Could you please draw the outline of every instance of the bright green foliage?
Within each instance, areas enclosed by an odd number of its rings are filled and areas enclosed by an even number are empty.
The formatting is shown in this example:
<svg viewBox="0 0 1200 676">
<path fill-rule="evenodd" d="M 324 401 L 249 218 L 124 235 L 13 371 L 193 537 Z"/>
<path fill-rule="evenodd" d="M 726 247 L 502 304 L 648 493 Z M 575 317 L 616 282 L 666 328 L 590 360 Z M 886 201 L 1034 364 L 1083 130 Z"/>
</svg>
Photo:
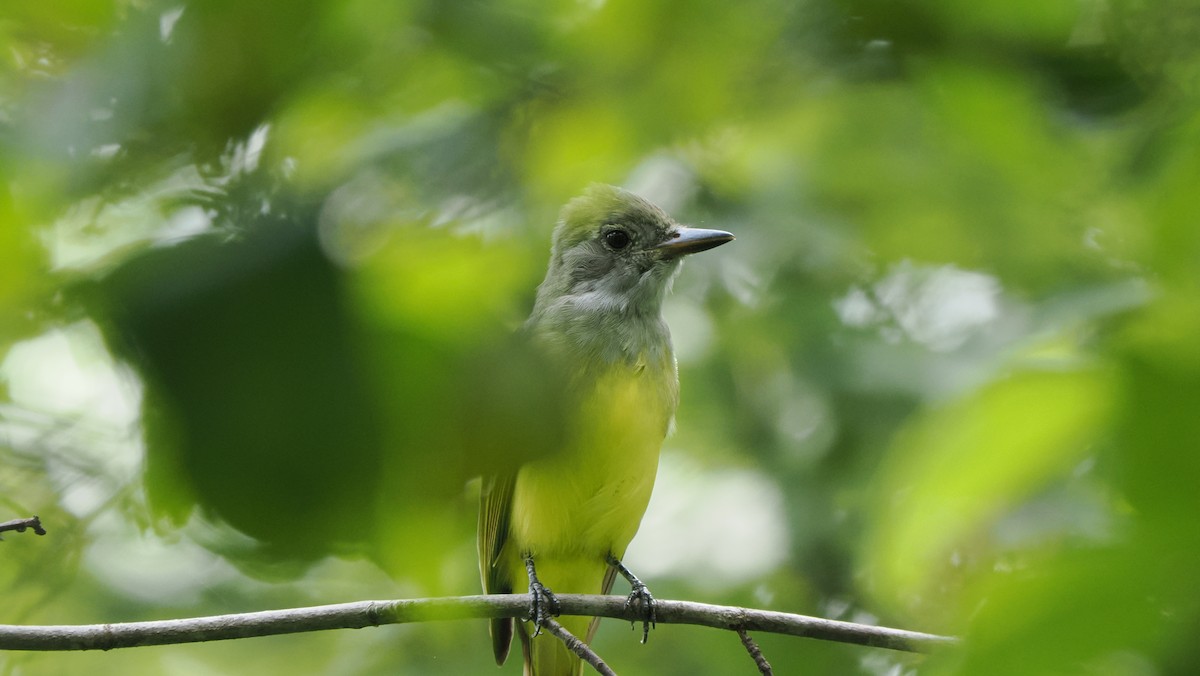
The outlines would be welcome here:
<svg viewBox="0 0 1200 676">
<path fill-rule="evenodd" d="M 473 475 L 553 451 L 561 436 L 554 374 L 513 334 L 530 309 L 559 207 L 593 181 L 622 185 L 660 204 L 681 222 L 733 231 L 738 241 L 689 262 L 666 306 L 680 361 L 682 401 L 648 514 L 626 560 L 659 596 L 766 607 L 963 636 L 962 648 L 925 658 L 789 638 L 760 637 L 778 673 L 1109 674 L 1196 673 L 1200 663 L 1193 631 L 1200 619 L 1200 340 L 1200 17 L 1189 0 L 752 0 L 748 2 L 614 0 L 157 2 L 5 2 L 0 10 L 0 487 L 1 519 L 40 514 L 50 535 L 13 534 L 0 543 L 4 622 L 77 623 L 173 617 L 370 598 L 476 593 Z M 10 673 L 490 673 L 490 647 L 482 621 L 93 654 L 0 655 Z M 748 673 L 753 667 L 733 635 L 662 625 L 644 647 L 617 622 L 602 624 L 595 644 L 620 674 Z"/>
</svg>

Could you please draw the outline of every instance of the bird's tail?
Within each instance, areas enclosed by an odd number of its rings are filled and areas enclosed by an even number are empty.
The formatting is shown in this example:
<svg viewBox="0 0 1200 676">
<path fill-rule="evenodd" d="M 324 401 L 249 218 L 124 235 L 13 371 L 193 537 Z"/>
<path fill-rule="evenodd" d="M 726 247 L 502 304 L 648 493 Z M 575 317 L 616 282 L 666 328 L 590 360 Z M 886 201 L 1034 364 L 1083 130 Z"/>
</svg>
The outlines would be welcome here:
<svg viewBox="0 0 1200 676">
<path fill-rule="evenodd" d="M 521 621 L 518 629 L 522 644 L 524 659 L 524 676 L 580 676 L 583 672 L 583 665 L 580 658 L 574 653 L 559 639 L 546 631 L 535 637 L 531 636 L 532 626 L 529 622 Z M 582 638 L 587 630 L 591 618 L 573 618 L 563 617 L 558 620 L 574 635 Z"/>
</svg>

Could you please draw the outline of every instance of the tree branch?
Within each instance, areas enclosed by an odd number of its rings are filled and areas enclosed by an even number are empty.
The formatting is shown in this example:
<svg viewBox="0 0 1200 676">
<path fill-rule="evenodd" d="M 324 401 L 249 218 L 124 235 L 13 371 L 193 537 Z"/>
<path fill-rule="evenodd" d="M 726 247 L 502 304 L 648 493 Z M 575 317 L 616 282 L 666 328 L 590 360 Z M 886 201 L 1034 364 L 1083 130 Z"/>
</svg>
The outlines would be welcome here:
<svg viewBox="0 0 1200 676">
<path fill-rule="evenodd" d="M 23 532 L 27 529 L 31 529 L 39 536 L 46 535 L 46 532 L 42 526 L 38 515 L 33 517 L 21 519 L 16 519 L 4 522 L 0 522 L 0 532 L 10 531 Z"/>
<path fill-rule="evenodd" d="M 40 626 L 0 625 L 0 650 L 105 650 L 129 647 L 211 641 L 336 629 L 443 620 L 524 617 L 528 612 L 528 596 L 521 593 L 424 599 L 362 602 L 194 618 L 114 624 Z M 657 601 L 657 621 L 661 624 L 690 624 L 729 630 L 741 629 L 806 637 L 913 652 L 926 652 L 958 642 L 956 638 L 779 612 L 678 601 Z M 563 615 L 598 616 L 632 621 L 641 619 L 641 615 L 625 606 L 624 597 L 568 594 L 559 594 L 558 598 Z"/>
</svg>

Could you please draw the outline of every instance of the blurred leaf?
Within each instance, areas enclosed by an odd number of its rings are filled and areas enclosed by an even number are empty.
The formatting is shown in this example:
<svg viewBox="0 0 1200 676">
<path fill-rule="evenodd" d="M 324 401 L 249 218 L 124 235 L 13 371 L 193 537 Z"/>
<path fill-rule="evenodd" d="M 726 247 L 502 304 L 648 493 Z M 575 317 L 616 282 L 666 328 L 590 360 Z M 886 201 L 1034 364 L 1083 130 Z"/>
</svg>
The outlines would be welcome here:
<svg viewBox="0 0 1200 676">
<path fill-rule="evenodd" d="M 1060 43 L 1067 37 L 1075 23 L 1081 3 L 1065 0 L 1016 0 L 1012 1 L 988 0 L 973 2 L 966 0 L 943 0 L 935 5 L 950 29 L 962 33 L 963 37 L 987 40 L 1001 38 L 1052 44 Z"/>
<path fill-rule="evenodd" d="M 117 271 L 105 281 L 105 303 L 124 354 L 142 369 L 155 402 L 148 461 L 150 497 L 183 521 L 191 510 L 176 491 L 181 482 L 202 506 L 280 552 L 309 557 L 325 554 L 333 542 L 360 542 L 371 532 L 381 447 L 378 419 L 364 388 L 362 366 L 356 362 L 336 272 L 321 255 L 311 234 L 298 225 L 258 230 L 242 241 L 227 244 L 212 236 L 146 254 Z"/>
<path fill-rule="evenodd" d="M 880 475 L 879 498 L 872 535 L 867 541 L 867 565 L 876 594 L 905 604 L 915 597 L 923 600 L 943 578 L 952 550 L 986 527 L 999 515 L 1078 461 L 1097 438 L 1112 404 L 1111 380 L 1101 371 L 1022 371 L 992 383 L 970 397 L 929 411 L 913 419 L 895 440 Z"/>
<path fill-rule="evenodd" d="M 418 541 L 431 552 L 444 551 L 456 536 L 446 502 L 461 492 L 465 480 L 484 474 L 512 472 L 521 462 L 553 452 L 561 445 L 566 384 L 540 351 L 521 336 L 514 320 L 524 314 L 522 306 L 531 298 L 541 266 L 528 260 L 528 252 L 499 241 L 487 246 L 477 238 L 410 225 L 366 261 L 353 277 L 355 308 L 363 328 L 364 352 L 376 367 L 371 379 L 382 415 L 385 448 L 380 489 L 381 556 L 390 570 L 404 570 L 434 584 L 438 571 L 414 564 L 413 547 Z"/>
<path fill-rule="evenodd" d="M 0 314 L 5 318 L 0 323 L 0 346 L 4 346 L 29 329 L 32 310 L 48 285 L 43 276 L 45 269 L 44 256 L 37 249 L 28 230 L 24 228 L 13 206 L 10 194 L 5 188 L 0 187 Z"/>
<path fill-rule="evenodd" d="M 981 589 L 975 589 L 970 597 L 981 605 L 970 619 L 963 650 L 942 656 L 931 664 L 930 673 L 985 674 L 1139 673 L 1105 666 L 1105 662 L 1123 654 L 1141 661 L 1142 651 L 1161 639 L 1162 622 L 1156 616 L 1156 581 L 1148 578 L 1144 564 L 1133 550 L 1095 549 L 1083 548 L 1030 558 L 1027 568 L 1006 574 L 987 576 Z"/>
</svg>

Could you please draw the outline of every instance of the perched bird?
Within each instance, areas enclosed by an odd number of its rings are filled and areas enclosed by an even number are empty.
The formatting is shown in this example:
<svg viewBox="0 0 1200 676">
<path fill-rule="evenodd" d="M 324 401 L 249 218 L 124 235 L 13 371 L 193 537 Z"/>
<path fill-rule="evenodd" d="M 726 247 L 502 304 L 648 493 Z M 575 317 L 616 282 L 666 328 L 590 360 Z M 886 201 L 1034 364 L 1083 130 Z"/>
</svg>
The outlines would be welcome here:
<svg viewBox="0 0 1200 676">
<path fill-rule="evenodd" d="M 526 675 L 567 676 L 582 673 L 581 660 L 554 636 L 540 632 L 540 621 L 555 611 L 552 589 L 563 593 L 608 594 L 618 572 L 631 583 L 630 604 L 642 609 L 646 620 L 643 638 L 653 617 L 653 597 L 620 562 L 639 525 L 651 495 L 662 442 L 675 415 L 679 393 L 677 369 L 667 325 L 661 313 L 662 303 L 684 256 L 732 241 L 731 233 L 680 226 L 657 206 L 620 188 L 595 184 L 564 207 L 555 230 L 549 267 L 523 331 L 567 382 L 564 446 L 503 476 L 485 477 L 482 487 L 478 541 L 482 582 L 487 593 L 510 593 L 528 588 L 532 598 L 531 621 L 515 621 L 523 646 Z M 491 620 L 494 655 L 499 665 L 506 661 L 514 629 L 514 619 Z M 560 623 L 575 636 L 590 642 L 599 618 L 563 617 Z"/>
</svg>

